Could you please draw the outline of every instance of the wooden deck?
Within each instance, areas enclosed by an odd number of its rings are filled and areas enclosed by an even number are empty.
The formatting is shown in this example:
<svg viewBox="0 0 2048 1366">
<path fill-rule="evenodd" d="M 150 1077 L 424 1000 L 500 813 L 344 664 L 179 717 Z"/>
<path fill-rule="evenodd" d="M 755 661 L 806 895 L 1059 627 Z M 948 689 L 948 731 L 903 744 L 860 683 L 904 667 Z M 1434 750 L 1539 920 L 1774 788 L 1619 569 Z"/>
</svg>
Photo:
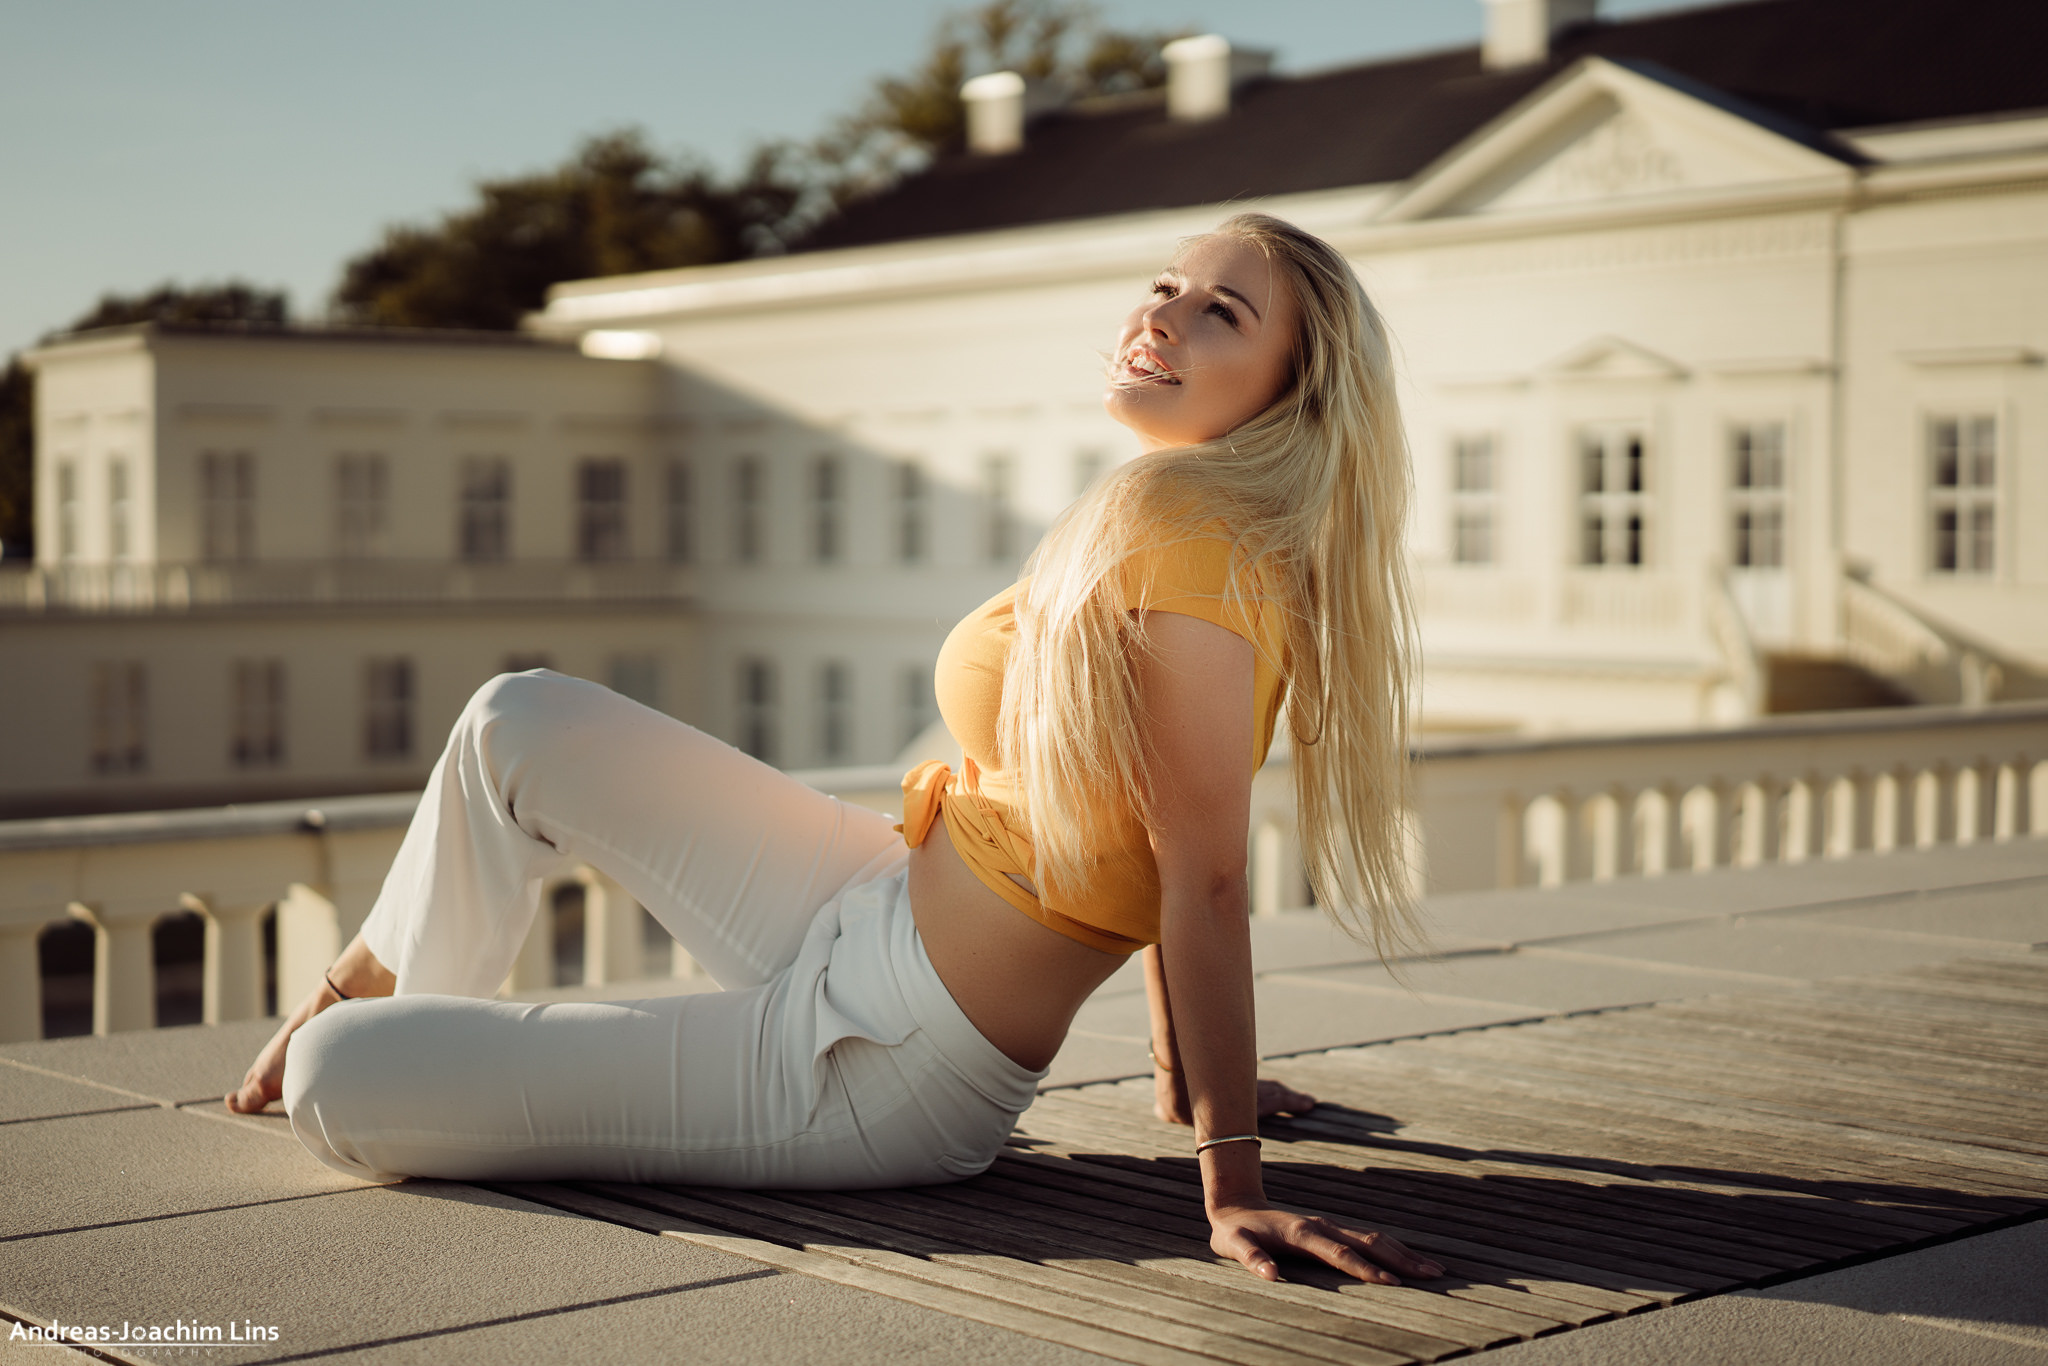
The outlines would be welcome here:
<svg viewBox="0 0 2048 1366">
<path fill-rule="evenodd" d="M 555 1183 L 502 1188 L 523 1197 L 1142 1365 L 1428 1362 L 1712 1293 L 1799 1275 L 2032 1214 L 2048 1206 L 2048 956 L 1961 961 L 1788 992 L 1632 1007 L 1297 1056 L 1270 1069 L 1325 1100 L 1311 1116 L 1265 1126 L 1268 1192 L 1276 1199 L 1387 1230 L 1445 1263 L 1449 1277 L 1420 1287 L 1365 1287 L 1303 1263 L 1287 1262 L 1287 1282 L 1268 1286 L 1209 1254 L 1187 1134 L 1150 1118 L 1148 1081 L 1046 1092 L 989 1174 L 954 1186 L 851 1195 Z"/>
</svg>

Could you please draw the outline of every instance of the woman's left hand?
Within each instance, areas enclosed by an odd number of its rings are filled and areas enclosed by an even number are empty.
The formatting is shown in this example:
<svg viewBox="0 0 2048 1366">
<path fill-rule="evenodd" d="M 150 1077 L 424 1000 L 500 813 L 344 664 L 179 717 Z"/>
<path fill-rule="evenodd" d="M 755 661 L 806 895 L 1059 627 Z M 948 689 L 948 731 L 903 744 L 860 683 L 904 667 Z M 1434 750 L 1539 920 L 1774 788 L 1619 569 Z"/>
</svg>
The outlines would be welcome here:
<svg viewBox="0 0 2048 1366">
<path fill-rule="evenodd" d="M 1265 1206 L 1221 1207 L 1210 1211 L 1212 1251 L 1231 1258 L 1268 1282 L 1281 1279 L 1275 1255 L 1284 1251 L 1315 1258 L 1338 1270 L 1368 1283 L 1400 1285 L 1402 1275 L 1428 1280 L 1445 1274 L 1441 1264 L 1412 1252 L 1391 1235 L 1346 1227 L 1326 1218 L 1301 1215 Z"/>
</svg>

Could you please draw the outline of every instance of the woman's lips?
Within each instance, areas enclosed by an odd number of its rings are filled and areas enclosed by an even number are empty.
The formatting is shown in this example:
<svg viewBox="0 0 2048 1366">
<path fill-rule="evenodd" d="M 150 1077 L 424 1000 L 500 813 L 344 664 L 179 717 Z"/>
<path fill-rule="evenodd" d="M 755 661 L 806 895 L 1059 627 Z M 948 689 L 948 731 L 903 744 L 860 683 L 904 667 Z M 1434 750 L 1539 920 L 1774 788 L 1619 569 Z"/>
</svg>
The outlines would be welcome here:
<svg viewBox="0 0 2048 1366">
<path fill-rule="evenodd" d="M 1174 373 L 1156 354 L 1141 349 L 1127 354 L 1123 359 L 1120 368 L 1123 382 L 1134 385 L 1153 383 L 1178 386 L 1181 382 Z"/>
</svg>

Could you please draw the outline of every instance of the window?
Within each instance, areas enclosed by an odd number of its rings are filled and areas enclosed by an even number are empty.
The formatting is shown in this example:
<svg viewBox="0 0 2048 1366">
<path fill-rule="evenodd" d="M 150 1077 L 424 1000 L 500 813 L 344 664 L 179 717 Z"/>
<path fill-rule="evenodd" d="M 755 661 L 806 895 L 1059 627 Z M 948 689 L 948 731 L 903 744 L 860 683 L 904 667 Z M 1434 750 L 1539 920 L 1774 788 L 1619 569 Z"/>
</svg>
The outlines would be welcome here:
<svg viewBox="0 0 2048 1366">
<path fill-rule="evenodd" d="M 591 458 L 579 462 L 577 474 L 578 520 L 578 557 L 587 563 L 627 559 L 628 547 L 626 512 L 626 473 L 624 461 L 616 458 Z"/>
<path fill-rule="evenodd" d="M 990 455 L 983 459 L 983 488 L 986 519 L 985 537 L 986 555 L 991 563 L 1003 563 L 1015 558 L 1017 534 L 1013 505 L 1014 462 L 1008 455 Z"/>
<path fill-rule="evenodd" d="M 61 560 L 75 560 L 82 554 L 81 537 L 81 515 L 78 465 L 76 459 L 64 459 L 56 465 L 57 487 L 57 553 Z"/>
<path fill-rule="evenodd" d="M 898 462 L 895 472 L 896 536 L 897 559 L 905 564 L 922 561 L 928 553 L 927 518 L 927 485 L 922 466 L 917 461 L 908 459 Z"/>
<path fill-rule="evenodd" d="M 740 749 L 763 762 L 774 763 L 776 750 L 776 727 L 775 723 L 776 685 L 775 668 L 771 661 L 756 658 L 742 660 L 739 667 Z"/>
<path fill-rule="evenodd" d="M 204 451 L 201 458 L 201 554 L 206 561 L 227 562 L 247 560 L 253 556 L 255 535 L 255 472 L 253 456 L 247 452 Z"/>
<path fill-rule="evenodd" d="M 131 525 L 133 503 L 130 479 L 130 464 L 125 457 L 115 457 L 108 466 L 108 557 L 114 560 L 126 560 L 132 556 Z"/>
<path fill-rule="evenodd" d="M 129 774 L 142 772 L 147 766 L 147 690 L 145 666 L 141 661 L 95 662 L 90 673 L 91 745 L 90 761 L 94 772 L 102 774 Z"/>
<path fill-rule="evenodd" d="M 231 762 L 240 769 L 278 766 L 284 757 L 285 675 L 283 661 L 276 659 L 234 660 L 232 668 Z"/>
<path fill-rule="evenodd" d="M 829 764 L 847 763 L 852 750 L 852 668 L 844 661 L 828 661 L 821 665 L 819 672 L 820 733 L 819 748 L 822 760 Z"/>
<path fill-rule="evenodd" d="M 1936 417 L 1929 422 L 1931 542 L 1931 568 L 1938 573 L 1987 575 L 1995 571 L 1997 542 L 1997 430 L 1994 416 L 1974 414 Z"/>
<path fill-rule="evenodd" d="M 1496 533 L 1498 476 L 1494 437 L 1482 434 L 1457 437 L 1452 446 L 1452 559 L 1459 564 L 1490 565 L 1497 561 Z"/>
<path fill-rule="evenodd" d="M 464 459 L 461 466 L 458 539 L 460 558 L 472 562 L 492 562 L 505 560 L 509 553 L 511 474 L 508 460 L 493 456 L 471 456 Z"/>
<path fill-rule="evenodd" d="M 626 655 L 614 657 L 609 663 L 608 682 L 612 690 L 647 707 L 659 710 L 661 699 L 661 677 L 659 659 L 651 655 Z"/>
<path fill-rule="evenodd" d="M 1732 429 L 1730 499 L 1731 525 L 1731 568 L 1756 570 L 1779 569 L 1785 566 L 1786 481 L 1785 462 L 1785 427 L 1780 423 L 1742 425 Z"/>
<path fill-rule="evenodd" d="M 911 664 L 902 670 L 902 744 L 907 745 L 914 741 L 930 726 L 936 715 L 933 697 L 933 666 L 929 664 Z"/>
<path fill-rule="evenodd" d="M 1636 568 L 1648 563 L 1648 455 L 1643 432 L 1629 426 L 1582 431 L 1579 440 L 1580 472 L 1580 562 L 1585 565 Z"/>
<path fill-rule="evenodd" d="M 1107 466 L 1107 459 L 1105 453 L 1096 449 L 1084 449 L 1075 454 L 1073 470 L 1073 495 L 1077 498 L 1086 493 Z"/>
<path fill-rule="evenodd" d="M 413 719 L 414 683 L 412 661 L 404 657 L 386 657 L 367 660 L 365 676 L 364 756 L 372 760 L 397 760 L 409 758 L 413 750 Z"/>
<path fill-rule="evenodd" d="M 758 563 L 764 556 L 765 527 L 764 522 L 764 473 L 760 456 L 747 455 L 739 458 L 734 469 L 735 520 L 733 549 L 736 560 L 746 564 Z"/>
<path fill-rule="evenodd" d="M 838 457 L 827 455 L 816 459 L 812 471 L 812 549 L 814 561 L 828 563 L 838 560 L 842 555 L 843 471 Z"/>
<path fill-rule="evenodd" d="M 379 454 L 345 453 L 336 458 L 337 499 L 336 548 L 341 558 L 362 558 L 382 551 L 386 524 L 386 505 L 388 474 L 385 458 Z"/>
<path fill-rule="evenodd" d="M 693 468 L 688 460 L 676 459 L 669 463 L 666 473 L 666 556 L 671 563 L 691 563 L 696 557 L 696 537 Z"/>
</svg>

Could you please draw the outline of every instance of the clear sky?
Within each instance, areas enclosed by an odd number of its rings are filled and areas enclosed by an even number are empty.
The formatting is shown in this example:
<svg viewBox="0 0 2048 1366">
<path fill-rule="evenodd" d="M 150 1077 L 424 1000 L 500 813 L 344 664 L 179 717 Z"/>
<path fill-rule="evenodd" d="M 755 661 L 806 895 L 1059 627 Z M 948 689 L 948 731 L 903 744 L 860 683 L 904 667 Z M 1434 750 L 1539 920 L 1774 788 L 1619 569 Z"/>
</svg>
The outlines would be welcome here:
<svg viewBox="0 0 2048 1366">
<path fill-rule="evenodd" d="M 764 138 L 807 138 L 859 100 L 876 75 L 908 68 L 949 6 L 944 0 L 589 0 L 469 0 L 8 0 L 0 10 L 0 354 L 22 346 L 85 311 L 101 293 L 236 277 L 288 290 L 298 315 L 318 315 L 345 259 L 374 243 L 386 223 L 427 219 L 464 204 L 475 179 L 543 168 L 560 160 L 589 132 L 639 124 L 664 151 L 690 149 L 727 168 Z M 1482 0 L 1103 0 L 1103 17 L 1116 27 L 1209 30 L 1277 52 L 1281 71 L 1302 71 L 1477 40 Z M 1602 13 L 1615 17 L 1697 4 L 1700 0 L 1603 0 Z"/>
</svg>

